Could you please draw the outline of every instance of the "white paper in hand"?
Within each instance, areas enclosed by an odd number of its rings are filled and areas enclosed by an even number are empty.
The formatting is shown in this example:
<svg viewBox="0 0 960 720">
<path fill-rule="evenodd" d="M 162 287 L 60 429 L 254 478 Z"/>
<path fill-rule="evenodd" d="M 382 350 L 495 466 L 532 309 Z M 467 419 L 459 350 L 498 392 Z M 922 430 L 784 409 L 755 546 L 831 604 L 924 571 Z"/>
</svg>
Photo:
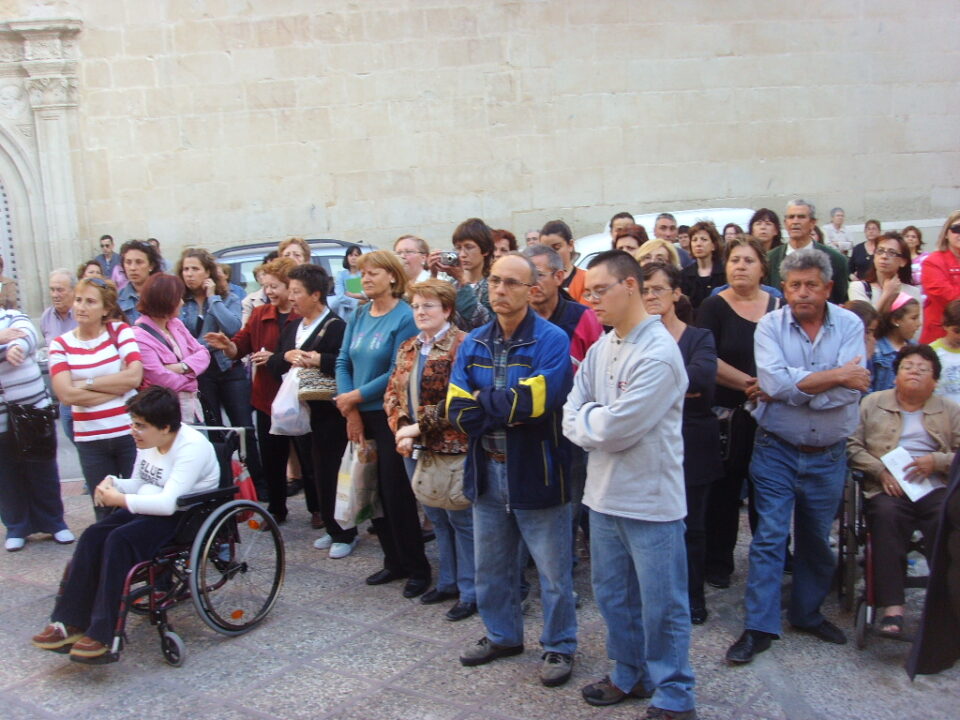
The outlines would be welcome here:
<svg viewBox="0 0 960 720">
<path fill-rule="evenodd" d="M 927 478 L 914 482 L 907 480 L 906 466 L 912 462 L 913 458 L 907 450 L 898 446 L 883 456 L 881 460 L 892 475 L 897 481 L 907 497 L 914 503 L 937 487 Z"/>
</svg>

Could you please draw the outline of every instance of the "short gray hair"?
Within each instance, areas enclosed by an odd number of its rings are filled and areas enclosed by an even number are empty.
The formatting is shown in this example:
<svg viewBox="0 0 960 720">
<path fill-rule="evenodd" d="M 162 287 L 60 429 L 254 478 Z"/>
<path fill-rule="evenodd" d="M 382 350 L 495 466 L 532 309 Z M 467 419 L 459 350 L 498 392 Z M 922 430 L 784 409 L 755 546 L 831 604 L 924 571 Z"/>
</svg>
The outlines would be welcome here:
<svg viewBox="0 0 960 720">
<path fill-rule="evenodd" d="M 522 259 L 529 268 L 531 281 L 535 284 L 539 281 L 539 272 L 537 268 L 530 258 L 518 251 L 512 251 L 503 255 L 493 262 L 495 263 L 507 257 L 516 257 Z"/>
<path fill-rule="evenodd" d="M 811 218 L 816 218 L 816 210 L 814 205 L 810 202 L 800 198 L 795 199 L 791 200 L 787 203 L 786 208 L 787 209 L 792 206 L 803 206 L 809 209 Z"/>
<path fill-rule="evenodd" d="M 780 266 L 780 278 L 786 281 L 787 273 L 794 271 L 803 271 L 814 268 L 819 270 L 824 284 L 832 281 L 833 270 L 829 256 L 824 252 L 811 246 L 794 252 L 785 257 Z"/>
<path fill-rule="evenodd" d="M 77 279 L 75 273 L 66 268 L 58 268 L 51 271 L 48 276 L 48 282 L 53 280 L 54 277 L 62 275 L 67 277 L 71 288 L 75 288 L 78 280 Z"/>
<path fill-rule="evenodd" d="M 833 207 L 830 212 L 830 216 L 831 218 L 836 214 L 839 212 L 846 214 L 843 208 L 841 207 Z"/>
<path fill-rule="evenodd" d="M 551 271 L 555 272 L 564 270 L 564 264 L 560 255 L 552 248 L 548 246 L 540 244 L 536 244 L 527 247 L 522 253 L 523 255 L 531 260 L 536 257 L 546 257 Z"/>
</svg>

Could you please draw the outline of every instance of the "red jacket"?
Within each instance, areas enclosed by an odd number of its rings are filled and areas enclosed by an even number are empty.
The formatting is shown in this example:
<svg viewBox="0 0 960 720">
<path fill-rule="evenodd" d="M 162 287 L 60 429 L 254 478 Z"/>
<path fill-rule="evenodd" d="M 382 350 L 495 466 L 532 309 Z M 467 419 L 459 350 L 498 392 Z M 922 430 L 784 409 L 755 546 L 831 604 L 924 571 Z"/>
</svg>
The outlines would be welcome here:
<svg viewBox="0 0 960 720">
<path fill-rule="evenodd" d="M 262 348 L 272 352 L 277 351 L 282 326 L 279 321 L 276 305 L 266 304 L 254 308 L 246 323 L 232 339 L 237 347 L 237 357 L 241 358 Z M 281 383 L 262 365 L 254 375 L 251 402 L 254 408 L 268 414 L 271 410 L 271 404 L 279 389 Z M 300 316 L 291 310 L 285 322 L 299 322 Z"/>
<path fill-rule="evenodd" d="M 949 302 L 960 298 L 960 260 L 949 250 L 930 252 L 922 266 L 922 290 L 926 297 L 924 304 L 923 327 L 920 342 L 928 344 L 945 335 L 942 323 L 944 309 Z"/>
</svg>

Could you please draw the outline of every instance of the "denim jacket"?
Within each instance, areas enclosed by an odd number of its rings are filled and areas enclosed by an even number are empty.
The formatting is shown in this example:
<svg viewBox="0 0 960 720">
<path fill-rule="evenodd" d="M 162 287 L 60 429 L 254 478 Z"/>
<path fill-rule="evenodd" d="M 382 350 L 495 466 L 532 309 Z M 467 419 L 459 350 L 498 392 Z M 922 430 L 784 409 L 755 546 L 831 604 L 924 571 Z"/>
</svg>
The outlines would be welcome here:
<svg viewBox="0 0 960 720">
<path fill-rule="evenodd" d="M 236 334 L 241 326 L 241 302 L 233 293 L 229 293 L 225 299 L 216 294 L 204 300 L 203 321 L 200 329 L 197 333 L 197 322 L 200 312 L 198 304 L 193 296 L 184 300 L 180 315 L 180 319 L 193 336 L 210 351 L 212 360 L 222 372 L 227 370 L 235 363 L 221 350 L 214 350 L 204 342 L 203 337 L 207 332 L 221 332 L 230 337 Z"/>
</svg>

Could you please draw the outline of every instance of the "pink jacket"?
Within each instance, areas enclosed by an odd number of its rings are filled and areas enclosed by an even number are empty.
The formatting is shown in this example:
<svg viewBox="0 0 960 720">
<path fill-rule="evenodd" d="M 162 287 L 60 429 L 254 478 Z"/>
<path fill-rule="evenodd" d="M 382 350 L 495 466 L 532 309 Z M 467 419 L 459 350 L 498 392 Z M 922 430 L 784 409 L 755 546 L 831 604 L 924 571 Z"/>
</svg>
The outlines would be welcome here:
<svg viewBox="0 0 960 720">
<path fill-rule="evenodd" d="M 192 336 L 179 318 L 172 318 L 167 323 L 167 330 L 173 336 L 183 355 L 182 361 L 191 368 L 189 373 L 181 374 L 170 371 L 164 366 L 181 361 L 176 355 L 172 348 L 142 327 L 149 326 L 162 334 L 155 321 L 142 314 L 133 327 L 144 368 L 141 388 L 157 385 L 168 388 L 176 392 L 195 392 L 198 386 L 197 377 L 206 370 L 210 362 L 210 352 Z"/>
</svg>

